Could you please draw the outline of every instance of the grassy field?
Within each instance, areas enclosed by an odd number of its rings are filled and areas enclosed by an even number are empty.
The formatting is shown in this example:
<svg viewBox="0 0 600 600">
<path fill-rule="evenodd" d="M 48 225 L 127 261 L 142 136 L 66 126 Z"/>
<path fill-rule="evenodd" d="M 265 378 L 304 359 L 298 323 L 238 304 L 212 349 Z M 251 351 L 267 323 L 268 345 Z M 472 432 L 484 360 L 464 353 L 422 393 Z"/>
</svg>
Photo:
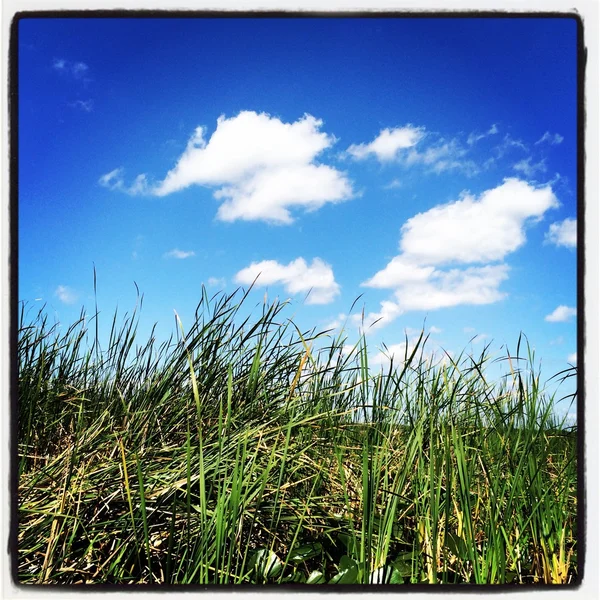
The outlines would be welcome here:
<svg viewBox="0 0 600 600">
<path fill-rule="evenodd" d="M 62 332 L 41 313 L 31 320 L 23 307 L 19 334 L 18 461 L 19 480 L 18 557 L 20 581 L 27 584 L 92 583 L 214 584 L 263 583 L 463 583 L 494 584 L 575 583 L 578 577 L 576 536 L 577 431 L 558 420 L 525 343 L 518 339 L 517 352 L 526 358 L 505 359 L 507 377 L 493 383 L 486 379 L 487 356 L 460 356 L 433 364 L 424 337 L 410 354 L 387 371 L 369 369 L 364 339 L 348 354 L 342 351 L 345 339 L 325 333 L 302 332 L 283 316 L 283 304 L 264 305 L 258 317 L 243 320 L 239 308 L 246 299 L 237 294 L 209 299 L 205 292 L 192 327 L 164 343 L 136 340 L 137 313 L 118 323 L 115 316 L 108 346 L 100 348 L 94 319 L 83 318 Z M 558 377 L 575 376 L 574 369 Z"/>
</svg>

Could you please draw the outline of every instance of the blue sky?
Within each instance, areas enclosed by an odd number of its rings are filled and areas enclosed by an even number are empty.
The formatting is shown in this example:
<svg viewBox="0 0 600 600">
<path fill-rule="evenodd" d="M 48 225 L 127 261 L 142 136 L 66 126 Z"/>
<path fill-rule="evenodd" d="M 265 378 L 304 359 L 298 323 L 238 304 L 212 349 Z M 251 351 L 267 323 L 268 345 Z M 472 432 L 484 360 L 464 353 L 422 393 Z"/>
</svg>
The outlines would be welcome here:
<svg viewBox="0 0 600 600">
<path fill-rule="evenodd" d="M 576 361 L 576 222 L 577 216 L 576 23 L 574 19 L 458 18 L 434 19 L 22 19 L 19 28 L 19 297 L 34 306 L 43 304 L 62 324 L 74 321 L 83 306 L 93 313 L 93 264 L 98 274 L 98 303 L 108 325 L 117 305 L 122 313 L 135 307 L 135 282 L 143 293 L 142 332 L 156 322 L 161 338 L 174 331 L 173 310 L 190 323 L 204 283 L 210 292 L 245 287 L 260 273 L 250 304 L 269 298 L 291 298 L 289 313 L 302 329 L 346 326 L 349 344 L 357 340 L 362 314 L 373 365 L 383 364 L 382 344 L 399 354 L 425 325 L 432 349 L 440 347 L 456 355 L 465 347 L 479 353 L 486 343 L 497 356 L 515 348 L 521 330 L 528 336 L 547 378 Z"/>
</svg>

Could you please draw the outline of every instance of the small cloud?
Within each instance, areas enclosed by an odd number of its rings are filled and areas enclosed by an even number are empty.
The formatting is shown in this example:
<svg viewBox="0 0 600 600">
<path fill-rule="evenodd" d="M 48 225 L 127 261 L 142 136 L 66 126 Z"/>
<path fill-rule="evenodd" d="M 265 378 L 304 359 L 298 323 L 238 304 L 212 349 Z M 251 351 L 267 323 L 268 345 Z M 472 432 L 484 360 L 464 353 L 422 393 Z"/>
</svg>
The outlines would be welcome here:
<svg viewBox="0 0 600 600">
<path fill-rule="evenodd" d="M 315 258 L 309 266 L 302 257 L 294 260 L 287 265 L 283 265 L 273 260 L 266 260 L 259 262 L 255 262 L 238 272 L 235 276 L 235 281 L 243 285 L 251 285 L 256 279 L 258 285 L 264 286 L 282 284 L 289 294 L 308 293 L 307 304 L 327 304 L 333 301 L 340 291 L 340 286 L 335 281 L 332 267 L 319 258 Z"/>
<path fill-rule="evenodd" d="M 60 285 L 55 289 L 54 295 L 62 302 L 66 304 L 74 304 L 77 300 L 78 296 L 75 291 L 66 286 Z"/>
<path fill-rule="evenodd" d="M 370 155 L 375 155 L 379 161 L 383 162 L 395 160 L 400 150 L 406 149 L 415 146 L 422 138 L 424 134 L 423 128 L 418 128 L 409 124 L 403 127 L 389 128 L 381 130 L 378 136 L 370 143 L 353 144 L 347 150 L 348 154 L 359 160 L 367 158 Z"/>
<path fill-rule="evenodd" d="M 195 251 L 183 251 L 176 248 L 162 255 L 166 258 L 184 259 L 195 256 Z"/>
<path fill-rule="evenodd" d="M 564 322 L 568 321 L 577 314 L 576 308 L 565 306 L 567 305 L 560 305 L 550 314 L 545 317 L 545 320 L 549 322 Z"/>
<path fill-rule="evenodd" d="M 130 186 L 125 185 L 123 177 L 123 168 L 118 168 L 101 176 L 98 181 L 100 185 L 109 189 L 112 191 L 118 190 L 133 196 L 138 195 L 144 195 L 148 192 L 149 186 L 146 175 L 142 174 L 138 175 Z"/>
<path fill-rule="evenodd" d="M 436 334 L 441 334 L 443 330 L 437 327 L 433 326 L 431 326 L 429 330 L 430 333 L 435 335 Z"/>
<path fill-rule="evenodd" d="M 551 346 L 558 345 L 562 345 L 564 342 L 564 337 L 562 336 L 558 336 L 558 337 L 550 341 L 549 343 Z"/>
<path fill-rule="evenodd" d="M 571 364 L 573 365 L 577 365 L 577 352 L 574 352 L 567 357 L 567 361 Z"/>
<path fill-rule="evenodd" d="M 487 132 L 483 133 L 474 132 L 470 133 L 467 139 L 467 144 L 472 145 L 480 140 L 485 138 L 491 135 L 498 134 L 498 129 L 495 123 L 490 128 Z"/>
<path fill-rule="evenodd" d="M 536 141 L 535 144 L 536 145 L 543 143 L 547 143 L 551 145 L 557 145 L 561 143 L 564 139 L 564 137 L 557 133 L 552 134 L 548 131 L 546 131 L 541 138 Z"/>
<path fill-rule="evenodd" d="M 85 101 L 79 100 L 74 101 L 76 102 L 69 103 L 69 107 L 77 108 L 85 112 L 92 112 L 93 108 L 93 100 L 90 99 Z"/>
<path fill-rule="evenodd" d="M 568 218 L 563 221 L 557 222 L 551 224 L 545 238 L 546 243 L 551 243 L 557 246 L 563 246 L 571 248 L 575 248 L 577 244 L 577 224 L 576 219 Z"/>
<path fill-rule="evenodd" d="M 475 336 L 471 341 L 472 344 L 478 344 L 482 342 L 487 339 L 488 339 L 489 336 L 486 334 L 479 334 Z"/>
<path fill-rule="evenodd" d="M 225 278 L 210 277 L 207 281 L 207 285 L 210 287 L 216 287 L 223 288 L 226 286 L 226 282 Z"/>
<path fill-rule="evenodd" d="M 396 189 L 401 188 L 403 184 L 402 183 L 399 179 L 395 178 L 391 182 L 384 186 L 384 189 Z"/>
<path fill-rule="evenodd" d="M 543 159 L 537 163 L 533 164 L 531 163 L 532 159 L 531 157 L 526 158 L 513 165 L 513 169 L 524 174 L 527 177 L 531 177 L 538 171 L 542 172 L 546 172 L 547 168 L 545 163 L 545 159 Z"/>
<path fill-rule="evenodd" d="M 98 183 L 102 186 L 107 188 L 111 190 L 123 189 L 124 185 L 122 177 L 123 168 L 117 168 L 103 175 L 99 178 Z"/>
<path fill-rule="evenodd" d="M 89 71 L 89 67 L 86 63 L 79 61 L 71 61 L 61 58 L 55 58 L 52 63 L 52 67 L 57 71 L 65 74 L 71 76 L 76 79 L 87 79 L 86 75 Z"/>
<path fill-rule="evenodd" d="M 468 334 L 473 333 L 477 330 L 473 327 L 469 327 L 469 326 L 463 328 L 463 332 Z"/>
</svg>

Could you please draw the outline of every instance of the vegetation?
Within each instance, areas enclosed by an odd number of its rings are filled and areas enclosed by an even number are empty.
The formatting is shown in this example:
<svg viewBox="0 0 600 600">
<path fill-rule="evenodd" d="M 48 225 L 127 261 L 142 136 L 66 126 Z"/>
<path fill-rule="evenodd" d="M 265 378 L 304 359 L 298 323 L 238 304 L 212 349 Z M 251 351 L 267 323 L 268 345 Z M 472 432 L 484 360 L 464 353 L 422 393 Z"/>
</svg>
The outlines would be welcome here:
<svg viewBox="0 0 600 600">
<path fill-rule="evenodd" d="M 282 316 L 283 304 L 264 305 L 259 317 L 241 319 L 239 293 L 208 298 L 205 290 L 192 328 L 159 345 L 154 338 L 137 345 L 138 311 L 118 322 L 114 316 L 108 346 L 100 348 L 97 318 L 82 317 L 63 333 L 43 312 L 30 320 L 23 305 L 19 327 L 18 450 L 19 490 L 18 560 L 21 583 L 94 583 L 221 584 L 256 583 L 572 583 L 577 580 L 576 430 L 557 420 L 552 398 L 543 393 L 530 349 L 526 358 L 506 357 L 507 377 L 491 384 L 486 378 L 487 356 L 460 356 L 435 363 L 428 355 L 423 334 L 413 351 L 387 370 L 369 369 L 364 338 L 350 354 L 342 351 L 345 340 L 325 332 L 302 332 Z"/>
</svg>

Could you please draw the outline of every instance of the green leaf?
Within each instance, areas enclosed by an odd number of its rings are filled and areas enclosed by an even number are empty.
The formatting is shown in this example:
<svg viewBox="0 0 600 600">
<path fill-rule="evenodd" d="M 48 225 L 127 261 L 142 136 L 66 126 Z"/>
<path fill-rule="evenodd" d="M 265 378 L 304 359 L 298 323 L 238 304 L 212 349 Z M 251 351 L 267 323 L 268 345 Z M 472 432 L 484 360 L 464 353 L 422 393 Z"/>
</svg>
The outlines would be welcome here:
<svg viewBox="0 0 600 600">
<path fill-rule="evenodd" d="M 306 581 L 307 584 L 320 584 L 325 583 L 325 576 L 319 571 L 314 571 L 312 572 L 311 572 L 307 580 Z"/>
<path fill-rule="evenodd" d="M 307 583 L 306 576 L 300 571 L 296 571 L 292 573 L 281 579 L 281 583 Z"/>
<path fill-rule="evenodd" d="M 279 575 L 283 568 L 283 563 L 276 554 L 276 553 L 269 549 L 264 548 L 257 551 L 250 560 L 249 566 L 254 572 L 258 580 L 271 579 Z"/>
<path fill-rule="evenodd" d="M 358 565 L 354 560 L 345 555 L 340 559 L 339 573 L 330 580 L 329 584 L 351 584 L 356 583 L 358 574 Z"/>
<path fill-rule="evenodd" d="M 303 545 L 296 548 L 291 551 L 289 557 L 288 562 L 295 564 L 299 563 L 308 559 L 318 556 L 322 553 L 323 548 L 321 543 L 316 542 L 309 544 Z"/>
<path fill-rule="evenodd" d="M 404 553 L 398 556 L 392 563 L 393 571 L 398 574 L 397 577 L 405 578 L 411 576 L 413 571 L 412 566 L 413 555 L 409 552 L 410 553 Z"/>
</svg>

